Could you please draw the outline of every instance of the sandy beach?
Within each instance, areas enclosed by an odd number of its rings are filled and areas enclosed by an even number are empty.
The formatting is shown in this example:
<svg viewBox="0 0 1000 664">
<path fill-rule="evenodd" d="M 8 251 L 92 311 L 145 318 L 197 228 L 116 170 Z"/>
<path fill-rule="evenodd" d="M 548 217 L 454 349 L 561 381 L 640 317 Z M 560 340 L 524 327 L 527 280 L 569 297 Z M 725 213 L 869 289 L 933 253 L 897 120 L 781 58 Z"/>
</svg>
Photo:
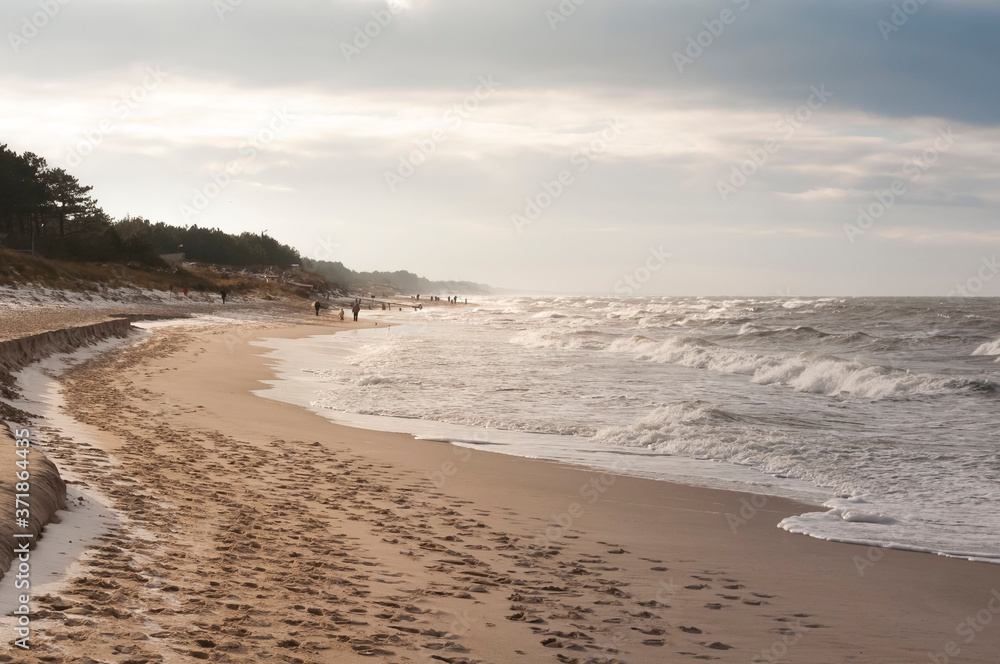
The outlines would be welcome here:
<svg viewBox="0 0 1000 664">
<path fill-rule="evenodd" d="M 302 315 L 284 324 L 156 330 L 146 342 L 79 363 L 60 378 L 68 412 L 97 433 L 83 442 L 70 438 L 46 442 L 51 457 L 75 489 L 99 491 L 122 521 L 100 536 L 58 588 L 34 599 L 33 650 L 0 652 L 2 662 L 352 662 L 683 662 L 996 662 L 1000 646 L 1000 567 L 937 556 L 819 541 L 775 528 L 781 518 L 811 509 L 783 499 L 682 486 L 462 448 L 405 436 L 337 426 L 308 410 L 252 395 L 272 373 L 255 338 L 304 336 L 352 326 Z"/>
</svg>

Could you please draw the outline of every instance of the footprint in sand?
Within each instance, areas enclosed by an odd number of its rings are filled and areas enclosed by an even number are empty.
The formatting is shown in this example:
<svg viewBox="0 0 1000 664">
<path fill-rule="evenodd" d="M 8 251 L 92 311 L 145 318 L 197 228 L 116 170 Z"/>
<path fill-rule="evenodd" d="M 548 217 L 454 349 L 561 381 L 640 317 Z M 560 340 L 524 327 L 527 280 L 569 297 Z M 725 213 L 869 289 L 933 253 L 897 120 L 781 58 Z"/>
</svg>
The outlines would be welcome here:
<svg viewBox="0 0 1000 664">
<path fill-rule="evenodd" d="M 733 648 L 730 646 L 721 642 L 716 641 L 710 644 L 702 644 L 709 648 L 717 650 L 728 650 Z"/>
<path fill-rule="evenodd" d="M 632 629 L 646 635 L 655 636 L 659 636 L 665 634 L 665 630 L 661 628 L 656 628 L 642 629 L 637 627 L 633 627 Z"/>
</svg>

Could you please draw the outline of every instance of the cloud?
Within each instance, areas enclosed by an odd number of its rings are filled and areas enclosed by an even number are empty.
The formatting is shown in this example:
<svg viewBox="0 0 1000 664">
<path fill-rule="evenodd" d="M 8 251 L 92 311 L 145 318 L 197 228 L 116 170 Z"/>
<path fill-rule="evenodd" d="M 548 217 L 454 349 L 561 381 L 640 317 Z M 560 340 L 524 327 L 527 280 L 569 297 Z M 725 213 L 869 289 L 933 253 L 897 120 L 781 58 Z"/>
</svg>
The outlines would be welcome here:
<svg viewBox="0 0 1000 664">
<path fill-rule="evenodd" d="M 985 244 L 1000 244 L 1000 231 L 995 230 L 979 232 L 963 231 L 955 231 L 921 228 L 889 227 L 873 232 L 879 237 L 891 240 L 901 240 L 914 243 L 927 244 L 935 244 L 942 243 L 954 245 Z"/>
<path fill-rule="evenodd" d="M 579 283 L 602 289 L 652 243 L 676 243 L 677 267 L 662 287 L 698 286 L 699 292 L 733 292 L 731 284 L 770 293 L 793 282 L 772 284 L 776 268 L 757 267 L 762 255 L 792 274 L 822 264 L 829 275 L 875 248 L 931 245 L 992 242 L 1000 195 L 1000 69 L 1000 9 L 990 2 L 925 1 L 886 39 L 878 22 L 891 19 L 897 0 L 722 0 L 716 4 L 685 0 L 588 0 L 555 24 L 547 13 L 560 11 L 555 0 L 414 0 L 395 13 L 385 0 L 299 0 L 231 3 L 221 19 L 210 0 L 95 0 L 68 3 L 17 52 L 0 44 L 0 140 L 60 163 L 109 117 L 114 124 L 73 173 L 89 184 L 112 215 L 131 213 L 181 224 L 179 207 L 265 129 L 276 108 L 295 118 L 194 221 L 233 230 L 268 228 L 305 251 L 333 232 L 352 267 L 419 269 L 431 275 L 557 288 Z M 908 190 L 855 246 L 847 242 L 841 227 L 900 178 Z M 517 234 L 510 217 L 568 168 L 576 179 L 525 234 Z M 445 131 L 429 157 L 394 191 L 384 178 L 436 131 Z M 16 34 L 38 9 L 36 0 L 9 0 L 0 7 L 0 26 Z M 502 85 L 456 123 L 451 111 L 475 92 L 484 76 Z M 927 271 L 925 255 L 883 259 L 902 274 Z M 957 134 L 954 144 L 929 162 L 928 151 L 948 126 Z M 619 118 L 626 129 L 595 153 L 605 122 Z M 157 66 L 165 79 L 135 102 L 133 93 Z M 752 174 L 723 201 L 718 188 L 741 170 Z M 705 45 L 679 72 L 673 53 L 688 53 L 690 39 Z M 806 108 L 817 86 L 833 95 L 816 109 Z M 587 171 L 577 171 L 571 157 L 590 148 Z M 730 269 L 694 269 L 725 254 Z M 764 163 L 751 163 L 771 138 L 777 142 Z M 866 270 L 882 276 L 886 268 L 872 257 Z M 805 107 L 809 118 L 789 123 Z"/>
<path fill-rule="evenodd" d="M 1000 117 L 1000 70 L 991 64 L 1000 60 L 1000 8 L 989 3 L 910 0 L 920 8 L 885 40 L 878 21 L 891 21 L 896 3 L 883 0 L 736 0 L 708 5 L 687 0 L 623 0 L 615 3 L 585 2 L 553 30 L 545 12 L 558 11 L 559 3 L 530 0 L 484 0 L 477 2 L 414 0 L 409 7 L 392 15 L 385 1 L 296 0 L 280 3 L 240 3 L 221 19 L 207 0 L 97 0 L 68 4 L 16 55 L 8 51 L 1 71 L 75 84 L 133 61 L 161 62 L 179 75 L 226 81 L 251 88 L 301 85 L 328 90 L 460 90 L 485 72 L 493 72 L 513 87 L 539 89 L 594 89 L 699 93 L 718 102 L 767 105 L 795 103 L 810 86 L 824 83 L 838 91 L 838 106 L 893 117 L 933 116 L 978 124 L 996 124 Z M 716 21 L 724 8 L 735 18 L 681 74 L 672 59 Z M 373 12 L 391 18 L 350 63 L 341 50 L 374 20 Z M 0 22 L 16 33 L 19 22 L 39 9 L 29 0 L 8 0 L 0 11 Z"/>
</svg>

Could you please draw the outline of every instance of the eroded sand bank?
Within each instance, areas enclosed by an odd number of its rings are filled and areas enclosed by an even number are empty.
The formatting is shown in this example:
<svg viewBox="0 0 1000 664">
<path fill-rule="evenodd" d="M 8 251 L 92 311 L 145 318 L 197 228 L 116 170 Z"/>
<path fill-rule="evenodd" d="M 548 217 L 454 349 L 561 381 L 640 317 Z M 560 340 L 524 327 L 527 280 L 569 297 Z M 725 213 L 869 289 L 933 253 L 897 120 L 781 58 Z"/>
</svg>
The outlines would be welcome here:
<svg viewBox="0 0 1000 664">
<path fill-rule="evenodd" d="M 0 580 L 4 577 L 15 555 L 15 550 L 26 543 L 33 550 L 41 538 L 44 526 L 58 519 L 56 512 L 66 507 L 66 486 L 56 467 L 36 444 L 37 438 L 32 435 L 33 428 L 25 413 L 0 402 L 0 417 L 11 421 L 15 429 L 0 428 Z M 0 383 L 4 387 L 2 396 L 8 399 L 16 396 L 13 374 L 27 365 L 54 354 L 70 352 L 112 337 L 124 337 L 130 331 L 131 323 L 127 318 L 121 317 L 80 326 L 38 331 L 0 341 Z M 14 537 L 15 533 L 26 537 L 20 540 Z"/>
</svg>

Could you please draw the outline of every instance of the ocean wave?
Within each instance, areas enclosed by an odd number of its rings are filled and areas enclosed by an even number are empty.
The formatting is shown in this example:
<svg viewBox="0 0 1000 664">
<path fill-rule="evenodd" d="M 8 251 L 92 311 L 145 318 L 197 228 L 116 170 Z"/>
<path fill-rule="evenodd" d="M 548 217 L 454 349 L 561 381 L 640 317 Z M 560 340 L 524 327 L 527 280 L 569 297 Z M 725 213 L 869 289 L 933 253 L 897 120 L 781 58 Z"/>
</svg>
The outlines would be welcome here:
<svg viewBox="0 0 1000 664">
<path fill-rule="evenodd" d="M 848 395 L 861 398 L 881 399 L 917 391 L 925 391 L 933 385 L 934 379 L 930 377 L 881 366 L 868 366 L 834 357 L 803 353 L 796 357 L 784 360 L 755 372 L 752 381 L 763 385 L 778 384 L 785 385 L 798 391 L 836 396 Z"/>
<path fill-rule="evenodd" d="M 358 386 L 370 386 L 396 383 L 397 381 L 393 378 L 375 374 L 377 375 L 364 375 L 354 380 L 353 383 Z"/>
<path fill-rule="evenodd" d="M 749 321 L 741 327 L 737 335 L 752 338 L 777 338 L 792 341 L 809 341 L 825 339 L 834 335 L 821 331 L 809 326 L 793 326 L 770 329 L 760 327 Z"/>
<path fill-rule="evenodd" d="M 948 380 L 945 384 L 947 388 L 966 390 L 973 392 L 992 394 L 1000 393 L 1000 383 L 986 379 L 970 379 L 961 378 Z"/>
<path fill-rule="evenodd" d="M 935 496 L 935 506 L 915 509 L 922 493 L 914 493 L 915 488 L 939 484 L 954 468 L 936 459 L 926 459 L 922 449 L 864 439 L 798 433 L 793 435 L 771 428 L 751 416 L 737 414 L 710 403 L 695 401 L 662 406 L 630 425 L 600 429 L 593 438 L 598 443 L 627 447 L 641 447 L 657 453 L 743 465 L 769 475 L 806 481 L 826 488 L 838 496 L 824 503 L 826 510 L 786 518 L 778 525 L 788 531 L 831 540 L 924 551 L 998 563 L 995 532 L 968 532 L 960 543 L 955 542 L 954 531 L 965 518 L 986 518 L 992 508 L 991 492 L 985 492 L 982 503 L 969 502 L 968 492 L 982 491 L 978 484 Z M 902 478 L 875 469 L 904 468 L 910 471 Z M 968 459 L 981 469 L 983 460 Z M 955 522 L 954 509 L 963 516 Z"/>
<path fill-rule="evenodd" d="M 872 336 L 860 331 L 855 332 L 835 335 L 831 335 L 827 342 L 833 341 L 833 342 L 846 345 L 871 342 L 874 338 Z"/>
<path fill-rule="evenodd" d="M 769 341 L 782 341 L 803 343 L 808 342 L 839 345 L 852 345 L 872 341 L 873 337 L 861 331 L 837 334 L 823 331 L 810 326 L 792 326 L 776 328 L 766 328 L 752 322 L 746 322 L 738 331 L 737 336 L 747 339 L 765 339 Z"/>
<path fill-rule="evenodd" d="M 974 350 L 972 354 L 974 356 L 1000 356 L 1000 339 L 993 341 L 984 343 Z M 1000 358 L 998 358 L 997 362 L 1000 362 Z"/>
<path fill-rule="evenodd" d="M 629 337 L 619 338 L 611 343 L 607 350 L 614 352 L 632 352 L 637 359 L 663 363 L 670 363 L 697 369 L 707 369 L 723 373 L 750 374 L 771 362 L 772 358 L 745 351 L 725 348 L 714 343 L 697 337 L 677 336 L 661 342 L 639 335 Z"/>
<path fill-rule="evenodd" d="M 800 392 L 823 394 L 828 396 L 862 398 L 876 400 L 918 394 L 940 393 L 959 388 L 977 392 L 995 392 L 1000 390 L 1000 384 L 988 380 L 942 377 L 878 365 L 870 365 L 809 351 L 788 358 L 780 358 L 738 349 L 727 348 L 697 337 L 674 337 L 661 342 L 639 335 L 614 340 L 606 349 L 612 352 L 631 352 L 637 359 L 672 364 L 724 373 L 749 375 L 754 383 L 764 385 L 783 385 Z"/>
<path fill-rule="evenodd" d="M 758 324 L 751 322 L 745 322 L 737 333 L 737 335 L 750 335 L 766 333 L 771 331 L 770 329 L 763 327 Z"/>
<path fill-rule="evenodd" d="M 602 350 L 608 347 L 614 337 L 606 333 L 594 330 L 569 330 L 545 328 L 523 330 L 515 335 L 509 341 L 514 344 L 531 348 L 565 350 Z"/>
<path fill-rule="evenodd" d="M 593 439 L 598 443 L 626 447 L 643 447 L 654 451 L 693 457 L 740 462 L 761 461 L 762 455 L 746 456 L 753 446 L 748 444 L 753 435 L 743 439 L 740 434 L 750 434 L 750 430 L 739 426 L 744 421 L 741 416 L 704 401 L 691 401 L 659 407 L 637 421 L 626 426 L 605 427 L 597 431 Z"/>
<path fill-rule="evenodd" d="M 622 447 L 639 447 L 658 453 L 697 459 L 731 463 L 755 468 L 764 473 L 779 477 L 791 477 L 833 486 L 839 491 L 855 491 L 863 481 L 853 482 L 846 476 L 826 475 L 824 471 L 833 468 L 829 463 L 817 463 L 815 457 L 825 455 L 824 447 L 811 444 L 808 440 L 787 436 L 758 422 L 754 418 L 727 410 L 717 405 L 702 401 L 689 401 L 659 407 L 631 424 L 601 428 L 595 433 L 592 440 L 601 444 Z"/>
<path fill-rule="evenodd" d="M 755 372 L 753 382 L 760 384 L 782 384 L 801 392 L 824 394 L 830 396 L 844 396 L 877 400 L 919 394 L 931 394 L 959 390 L 968 390 L 978 392 L 996 392 L 1000 385 L 992 381 L 979 379 L 953 378 L 917 373 L 906 370 L 878 365 L 866 365 L 856 361 L 849 361 L 836 357 L 807 352 Z"/>
</svg>

